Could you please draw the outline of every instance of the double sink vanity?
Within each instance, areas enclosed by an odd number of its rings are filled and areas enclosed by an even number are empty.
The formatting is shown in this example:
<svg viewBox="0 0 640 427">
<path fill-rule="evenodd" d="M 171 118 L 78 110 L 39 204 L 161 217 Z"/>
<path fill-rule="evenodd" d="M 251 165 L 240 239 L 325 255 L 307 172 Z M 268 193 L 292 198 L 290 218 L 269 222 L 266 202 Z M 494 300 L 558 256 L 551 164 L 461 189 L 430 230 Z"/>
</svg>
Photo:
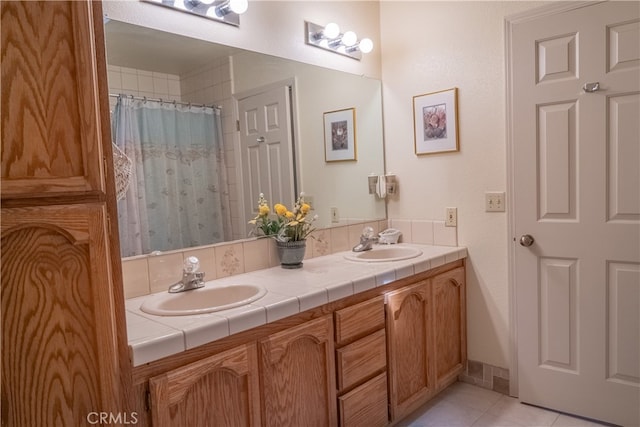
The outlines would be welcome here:
<svg viewBox="0 0 640 427">
<path fill-rule="evenodd" d="M 465 265 L 466 249 L 458 247 L 401 244 L 397 245 L 378 245 L 366 252 L 341 252 L 305 260 L 303 269 L 291 270 L 276 267 L 209 281 L 202 288 L 174 294 L 166 292 L 128 299 L 126 303 L 129 341 L 133 366 L 133 401 L 141 423 L 154 426 L 197 425 L 333 426 L 380 426 L 393 425 L 456 380 L 466 362 Z"/>
</svg>

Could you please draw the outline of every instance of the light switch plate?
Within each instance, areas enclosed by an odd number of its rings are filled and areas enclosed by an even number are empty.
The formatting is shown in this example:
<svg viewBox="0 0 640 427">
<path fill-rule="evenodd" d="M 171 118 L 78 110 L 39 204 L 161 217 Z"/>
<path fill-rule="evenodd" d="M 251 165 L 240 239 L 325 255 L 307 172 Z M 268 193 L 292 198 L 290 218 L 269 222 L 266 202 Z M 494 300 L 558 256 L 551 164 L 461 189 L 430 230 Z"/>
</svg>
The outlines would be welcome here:
<svg viewBox="0 0 640 427">
<path fill-rule="evenodd" d="M 505 192 L 485 192 L 485 212 L 505 212 Z"/>
<path fill-rule="evenodd" d="M 339 217 L 338 208 L 336 207 L 331 207 L 331 222 L 334 223 L 339 223 L 340 219 Z"/>
</svg>

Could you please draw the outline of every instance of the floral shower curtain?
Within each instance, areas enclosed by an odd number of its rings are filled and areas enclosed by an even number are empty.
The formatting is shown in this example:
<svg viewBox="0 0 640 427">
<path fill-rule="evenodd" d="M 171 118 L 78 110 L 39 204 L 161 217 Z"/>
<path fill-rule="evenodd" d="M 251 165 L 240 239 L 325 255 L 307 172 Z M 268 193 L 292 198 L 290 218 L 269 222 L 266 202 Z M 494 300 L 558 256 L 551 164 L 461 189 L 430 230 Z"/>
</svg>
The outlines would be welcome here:
<svg viewBox="0 0 640 427">
<path fill-rule="evenodd" d="M 219 108 L 187 106 L 159 101 L 139 100 L 120 95 L 114 111 L 112 124 L 115 143 L 134 162 L 131 183 L 125 197 L 118 202 L 118 209 L 121 251 L 123 257 L 209 244 L 227 240 L 231 237 L 231 226 L 227 180 Z"/>
</svg>

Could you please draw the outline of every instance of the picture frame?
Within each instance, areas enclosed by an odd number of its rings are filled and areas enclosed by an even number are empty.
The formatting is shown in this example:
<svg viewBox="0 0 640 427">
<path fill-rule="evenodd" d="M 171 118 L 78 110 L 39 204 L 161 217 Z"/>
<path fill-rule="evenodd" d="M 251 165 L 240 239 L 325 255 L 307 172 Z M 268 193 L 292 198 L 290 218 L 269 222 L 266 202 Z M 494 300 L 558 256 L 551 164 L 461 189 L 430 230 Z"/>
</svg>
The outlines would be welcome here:
<svg viewBox="0 0 640 427">
<path fill-rule="evenodd" d="M 458 91 L 455 87 L 450 89 L 419 95 L 413 97 L 414 133 L 414 146 L 416 155 L 423 155 L 459 151 L 458 124 L 458 118 L 457 103 Z"/>
<path fill-rule="evenodd" d="M 356 136 L 356 122 L 355 107 L 345 109 L 327 112 L 323 113 L 324 127 L 325 157 L 325 162 L 357 161 Z"/>
</svg>

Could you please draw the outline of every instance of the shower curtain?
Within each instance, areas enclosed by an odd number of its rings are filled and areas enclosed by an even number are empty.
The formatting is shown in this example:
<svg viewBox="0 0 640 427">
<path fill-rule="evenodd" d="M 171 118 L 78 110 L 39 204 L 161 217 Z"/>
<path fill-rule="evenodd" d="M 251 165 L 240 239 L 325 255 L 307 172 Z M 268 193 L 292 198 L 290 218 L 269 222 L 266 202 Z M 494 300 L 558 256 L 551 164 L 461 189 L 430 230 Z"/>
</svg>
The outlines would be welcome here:
<svg viewBox="0 0 640 427">
<path fill-rule="evenodd" d="M 118 202 L 118 217 L 120 236 L 121 253 L 124 257 L 216 243 L 231 239 L 231 226 L 227 180 L 219 108 L 187 106 L 167 102 L 135 99 L 123 95 L 119 97 L 113 114 L 112 125 L 115 142 L 133 162 L 132 180 L 125 197 Z"/>
</svg>

